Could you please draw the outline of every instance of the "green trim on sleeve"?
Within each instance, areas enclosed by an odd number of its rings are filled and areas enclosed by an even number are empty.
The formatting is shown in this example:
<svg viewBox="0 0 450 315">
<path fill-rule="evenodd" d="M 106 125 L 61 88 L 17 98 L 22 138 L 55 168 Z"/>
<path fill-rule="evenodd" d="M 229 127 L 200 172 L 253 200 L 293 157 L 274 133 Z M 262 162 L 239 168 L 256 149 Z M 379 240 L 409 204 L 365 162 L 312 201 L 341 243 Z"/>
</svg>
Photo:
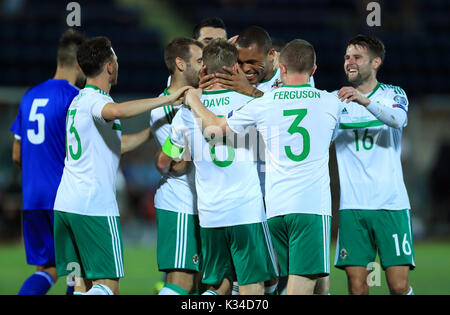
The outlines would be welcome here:
<svg viewBox="0 0 450 315">
<path fill-rule="evenodd" d="M 162 151 L 167 155 L 172 158 L 179 158 L 182 154 L 184 150 L 184 149 L 179 147 L 172 143 L 172 142 L 169 135 L 164 143 L 162 147 Z"/>
<path fill-rule="evenodd" d="M 373 120 L 371 121 L 364 122 L 358 123 L 340 123 L 339 125 L 339 129 L 348 129 L 365 128 L 379 126 L 385 125 L 383 123 L 377 120 Z"/>
</svg>

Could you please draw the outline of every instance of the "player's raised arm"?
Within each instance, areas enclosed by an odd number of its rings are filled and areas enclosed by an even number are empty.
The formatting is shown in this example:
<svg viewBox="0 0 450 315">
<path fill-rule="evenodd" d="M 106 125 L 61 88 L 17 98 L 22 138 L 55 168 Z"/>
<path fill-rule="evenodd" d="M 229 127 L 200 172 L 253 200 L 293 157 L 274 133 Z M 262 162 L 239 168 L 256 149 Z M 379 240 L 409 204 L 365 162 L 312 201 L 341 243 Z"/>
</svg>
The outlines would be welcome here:
<svg viewBox="0 0 450 315">
<path fill-rule="evenodd" d="M 195 116 L 201 120 L 202 128 L 205 129 L 215 129 L 222 132 L 222 134 L 231 133 L 232 131 L 228 126 L 226 119 L 226 117 L 218 117 L 212 112 L 207 109 L 200 100 L 202 93 L 202 89 L 189 89 L 186 93 L 185 101 L 185 105 L 191 106 L 190 107 Z"/>
<path fill-rule="evenodd" d="M 347 104 L 352 101 L 357 103 L 365 107 L 370 112 L 380 121 L 385 124 L 393 128 L 402 128 L 406 124 L 407 120 L 407 112 L 404 106 L 395 103 L 394 98 L 391 102 L 391 104 L 381 104 L 381 103 L 372 101 L 368 98 L 363 95 L 363 94 L 353 87 L 346 86 L 341 88 L 338 92 L 338 96 L 341 101 L 346 101 Z"/>
<path fill-rule="evenodd" d="M 110 120 L 134 117 L 145 112 L 150 111 L 155 108 L 162 106 L 171 104 L 174 105 L 180 105 L 182 102 L 184 94 L 191 86 L 184 86 L 173 93 L 169 95 L 166 95 L 155 98 L 142 99 L 138 100 L 130 101 L 119 103 L 109 103 L 104 106 L 102 112 L 102 117 L 106 120 Z"/>
</svg>

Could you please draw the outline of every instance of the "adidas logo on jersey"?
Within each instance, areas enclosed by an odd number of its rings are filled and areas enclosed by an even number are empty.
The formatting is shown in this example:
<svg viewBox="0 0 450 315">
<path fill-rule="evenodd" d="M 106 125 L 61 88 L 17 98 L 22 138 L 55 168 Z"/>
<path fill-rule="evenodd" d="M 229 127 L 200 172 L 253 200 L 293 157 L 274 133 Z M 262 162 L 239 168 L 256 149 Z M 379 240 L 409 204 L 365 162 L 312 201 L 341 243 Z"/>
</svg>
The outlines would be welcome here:
<svg viewBox="0 0 450 315">
<path fill-rule="evenodd" d="M 348 114 L 348 112 L 346 108 L 344 106 L 344 108 L 341 113 L 342 114 Z"/>
</svg>

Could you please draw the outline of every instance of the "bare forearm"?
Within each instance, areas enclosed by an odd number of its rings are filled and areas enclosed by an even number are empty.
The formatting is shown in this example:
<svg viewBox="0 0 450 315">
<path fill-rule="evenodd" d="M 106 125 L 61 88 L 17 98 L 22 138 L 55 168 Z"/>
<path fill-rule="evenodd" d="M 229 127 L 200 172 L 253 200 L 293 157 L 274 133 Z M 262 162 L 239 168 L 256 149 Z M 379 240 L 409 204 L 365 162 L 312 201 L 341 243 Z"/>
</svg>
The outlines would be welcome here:
<svg viewBox="0 0 450 315">
<path fill-rule="evenodd" d="M 123 135 L 122 138 L 121 150 L 122 154 L 131 151 L 135 149 L 141 145 L 149 139 L 150 135 L 150 128 L 146 128 L 146 129 L 134 134 Z"/>
<path fill-rule="evenodd" d="M 21 141 L 18 139 L 14 139 L 13 143 L 12 154 L 12 158 L 14 163 L 21 169 Z"/>
<path fill-rule="evenodd" d="M 105 120 L 110 120 L 128 118 L 133 117 L 156 108 L 162 106 L 170 104 L 170 100 L 169 96 L 162 96 L 160 97 L 143 99 L 118 103 L 109 103 L 104 107 L 102 111 L 102 115 Z"/>
</svg>

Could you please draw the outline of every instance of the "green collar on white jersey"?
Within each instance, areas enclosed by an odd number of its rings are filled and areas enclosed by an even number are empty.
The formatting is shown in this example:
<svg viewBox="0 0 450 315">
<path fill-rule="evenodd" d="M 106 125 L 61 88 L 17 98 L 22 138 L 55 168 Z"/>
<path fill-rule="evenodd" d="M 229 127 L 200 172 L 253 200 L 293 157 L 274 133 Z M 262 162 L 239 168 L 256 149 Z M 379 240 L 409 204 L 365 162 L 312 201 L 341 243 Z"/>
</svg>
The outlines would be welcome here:
<svg viewBox="0 0 450 315">
<path fill-rule="evenodd" d="M 91 88 L 100 92 L 101 94 L 109 96 L 109 94 L 102 90 L 98 87 L 94 85 L 90 84 L 86 84 L 85 87 L 86 88 Z"/>
<path fill-rule="evenodd" d="M 309 84 L 303 84 L 299 85 L 283 85 L 283 87 L 299 88 L 304 87 L 311 87 L 311 85 Z"/>
<path fill-rule="evenodd" d="M 272 76 L 273 77 L 271 77 L 268 79 L 262 81 L 257 84 L 260 84 L 268 82 L 274 78 L 278 71 L 278 68 L 276 68 Z"/>
<path fill-rule="evenodd" d="M 367 97 L 368 98 L 369 98 L 378 90 L 381 85 L 380 81 L 379 83 L 378 81 L 377 84 L 374 89 Z"/>
</svg>

